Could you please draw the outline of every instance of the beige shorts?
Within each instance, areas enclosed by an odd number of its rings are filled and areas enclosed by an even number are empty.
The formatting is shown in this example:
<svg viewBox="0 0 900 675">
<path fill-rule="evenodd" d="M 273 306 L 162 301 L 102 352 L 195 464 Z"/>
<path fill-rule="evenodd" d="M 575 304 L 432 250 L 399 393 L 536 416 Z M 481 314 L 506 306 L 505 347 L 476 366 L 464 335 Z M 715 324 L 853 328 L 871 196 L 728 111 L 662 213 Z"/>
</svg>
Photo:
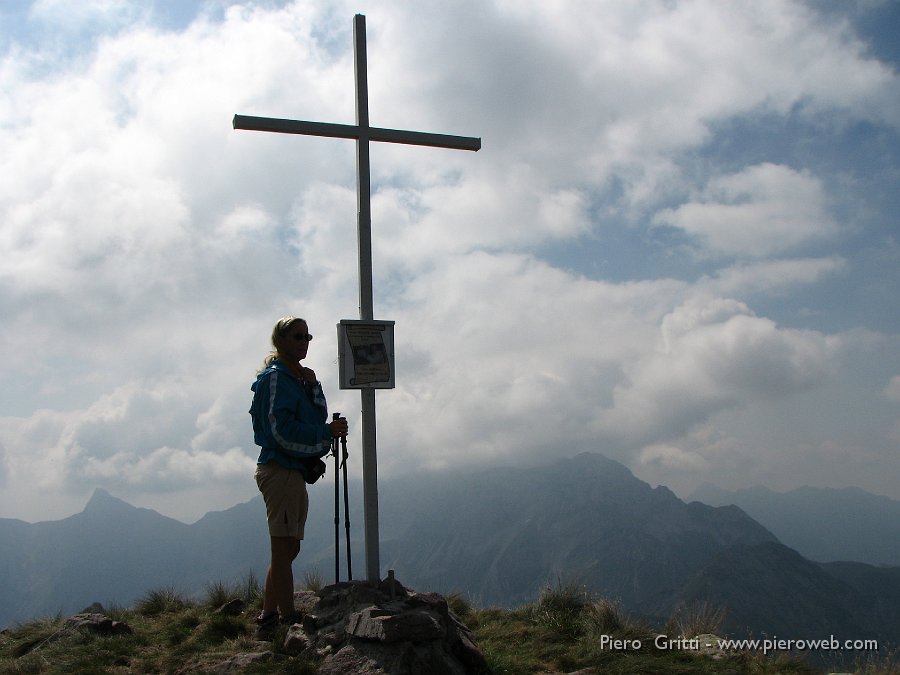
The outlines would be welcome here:
<svg viewBox="0 0 900 675">
<path fill-rule="evenodd" d="M 255 478 L 265 501 L 270 537 L 290 537 L 300 540 L 304 539 L 304 531 L 309 505 L 307 489 L 303 474 L 299 471 L 286 468 L 273 461 L 257 467 Z"/>
</svg>

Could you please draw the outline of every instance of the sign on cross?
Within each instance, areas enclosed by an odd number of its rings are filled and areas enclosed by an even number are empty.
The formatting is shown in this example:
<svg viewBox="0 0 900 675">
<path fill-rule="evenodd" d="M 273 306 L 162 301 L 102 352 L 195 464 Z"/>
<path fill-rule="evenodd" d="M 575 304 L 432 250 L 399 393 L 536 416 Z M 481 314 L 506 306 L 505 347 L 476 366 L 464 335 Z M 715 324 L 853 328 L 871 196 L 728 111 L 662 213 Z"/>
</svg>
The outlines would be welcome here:
<svg viewBox="0 0 900 675">
<path fill-rule="evenodd" d="M 356 99 L 356 125 L 349 125 L 237 115 L 233 119 L 233 128 L 247 130 L 355 139 L 357 152 L 358 249 L 359 257 L 359 311 L 361 320 L 373 321 L 371 222 L 371 200 L 369 142 L 374 141 L 477 151 L 482 147 L 480 138 L 467 137 L 370 127 L 369 120 L 365 16 L 357 14 L 353 22 Z M 372 584 L 380 581 L 376 438 L 375 431 L 375 388 L 361 388 L 364 521 L 367 580 Z"/>
</svg>

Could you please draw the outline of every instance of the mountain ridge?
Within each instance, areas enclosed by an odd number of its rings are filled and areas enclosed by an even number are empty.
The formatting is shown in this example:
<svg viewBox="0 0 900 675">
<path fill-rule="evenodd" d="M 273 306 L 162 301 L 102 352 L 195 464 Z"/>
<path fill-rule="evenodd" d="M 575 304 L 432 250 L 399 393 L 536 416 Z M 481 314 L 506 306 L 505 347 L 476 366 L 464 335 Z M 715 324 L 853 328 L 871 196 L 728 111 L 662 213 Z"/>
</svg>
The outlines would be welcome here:
<svg viewBox="0 0 900 675">
<path fill-rule="evenodd" d="M 846 561 L 862 562 L 875 565 L 900 565 L 900 501 L 867 492 L 857 487 L 839 488 L 818 488 L 806 486 L 785 492 L 776 492 L 764 486 L 758 486 L 731 491 L 706 483 L 697 488 L 689 498 L 714 506 L 735 504 L 774 533 L 781 541 L 811 559 L 823 562 Z"/>
<path fill-rule="evenodd" d="M 585 453 L 541 467 L 460 472 L 381 481 L 380 489 L 381 571 L 391 569 L 414 588 L 445 593 L 461 591 L 479 606 L 515 606 L 533 600 L 545 587 L 561 580 L 578 582 L 592 593 L 619 602 L 626 611 L 659 623 L 682 606 L 701 603 L 727 608 L 732 634 L 770 634 L 776 624 L 793 637 L 812 635 L 822 626 L 808 617 L 822 617 L 834 630 L 863 630 L 900 643 L 900 618 L 889 602 L 871 603 L 881 586 L 889 598 L 900 597 L 900 568 L 876 574 L 877 569 L 866 565 L 828 567 L 806 560 L 737 506 L 718 507 L 680 500 L 665 486 L 650 487 L 621 464 L 596 453 Z M 129 604 L 149 590 L 167 586 L 198 593 L 211 581 L 244 579 L 251 571 L 261 579 L 268 563 L 268 539 L 261 497 L 207 515 L 190 525 L 130 505 L 104 491 L 95 492 L 82 512 L 66 519 L 32 525 L 0 521 L 0 562 L 17 582 L 0 585 L 0 624 L 58 611 L 77 611 L 95 601 Z M 331 489 L 318 485 L 311 487 L 311 515 L 295 574 L 299 581 L 308 570 L 328 576 L 334 561 Z M 352 523 L 362 523 L 359 485 L 352 485 Z M 362 567 L 360 528 L 355 527 L 353 548 Z M 778 624 L 770 618 L 783 616 L 794 622 Z M 51 551 L 58 561 L 44 559 Z"/>
<path fill-rule="evenodd" d="M 681 573 L 698 564 L 714 549 L 740 541 L 754 542 L 774 540 L 773 535 L 737 509 L 684 504 L 667 487 L 654 488 L 639 480 L 624 466 L 598 454 L 584 453 L 537 470 L 525 469 L 485 471 L 470 477 L 462 495 L 438 482 L 420 481 L 415 489 L 408 492 L 406 510 L 417 504 L 428 503 L 427 511 L 396 548 L 390 543 L 382 556 L 405 578 L 416 578 L 439 591 L 454 591 L 447 583 L 448 570 L 476 600 L 490 604 L 516 604 L 536 595 L 547 582 L 548 572 L 593 580 L 597 592 L 615 594 L 628 606 L 639 605 L 674 582 L 673 566 Z M 462 568 L 472 570 L 466 575 L 457 563 L 460 556 L 466 559 Z M 494 532 L 490 538 L 482 539 L 482 530 Z M 442 518 L 458 509 L 457 518 Z M 480 523 L 478 531 L 468 527 L 472 522 Z"/>
</svg>

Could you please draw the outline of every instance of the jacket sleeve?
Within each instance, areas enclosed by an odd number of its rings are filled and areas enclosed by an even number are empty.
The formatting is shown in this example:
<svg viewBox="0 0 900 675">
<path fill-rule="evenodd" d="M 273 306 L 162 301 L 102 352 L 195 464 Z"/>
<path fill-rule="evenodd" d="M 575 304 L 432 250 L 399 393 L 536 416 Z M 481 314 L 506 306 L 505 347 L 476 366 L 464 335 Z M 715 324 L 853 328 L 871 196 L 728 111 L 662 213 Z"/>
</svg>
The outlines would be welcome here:
<svg viewBox="0 0 900 675">
<path fill-rule="evenodd" d="M 299 418 L 297 412 L 300 406 L 299 397 L 304 395 L 290 378 L 279 371 L 274 371 L 258 381 L 254 399 L 254 424 L 259 427 L 268 447 L 276 448 L 288 455 L 299 458 L 320 457 L 328 453 L 331 448 L 331 434 L 328 425 L 312 419 L 307 420 Z"/>
</svg>

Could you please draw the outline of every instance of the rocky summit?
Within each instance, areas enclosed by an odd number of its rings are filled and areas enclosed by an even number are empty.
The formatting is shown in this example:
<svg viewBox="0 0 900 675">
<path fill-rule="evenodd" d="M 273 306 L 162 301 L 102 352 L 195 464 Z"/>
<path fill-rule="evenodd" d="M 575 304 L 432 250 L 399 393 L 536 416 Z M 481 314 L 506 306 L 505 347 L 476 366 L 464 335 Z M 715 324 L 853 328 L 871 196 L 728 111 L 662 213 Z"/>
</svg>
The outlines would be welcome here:
<svg viewBox="0 0 900 675">
<path fill-rule="evenodd" d="M 470 631 L 449 608 L 446 599 L 437 593 L 418 593 L 389 578 L 376 587 L 360 581 L 344 582 L 328 586 L 317 592 L 303 591 L 295 593 L 296 621 L 290 626 L 284 639 L 284 650 L 290 654 L 310 656 L 320 663 L 317 672 L 323 675 L 373 674 L 416 675 L 431 673 L 438 675 L 461 675 L 487 673 L 489 668 Z"/>
</svg>

